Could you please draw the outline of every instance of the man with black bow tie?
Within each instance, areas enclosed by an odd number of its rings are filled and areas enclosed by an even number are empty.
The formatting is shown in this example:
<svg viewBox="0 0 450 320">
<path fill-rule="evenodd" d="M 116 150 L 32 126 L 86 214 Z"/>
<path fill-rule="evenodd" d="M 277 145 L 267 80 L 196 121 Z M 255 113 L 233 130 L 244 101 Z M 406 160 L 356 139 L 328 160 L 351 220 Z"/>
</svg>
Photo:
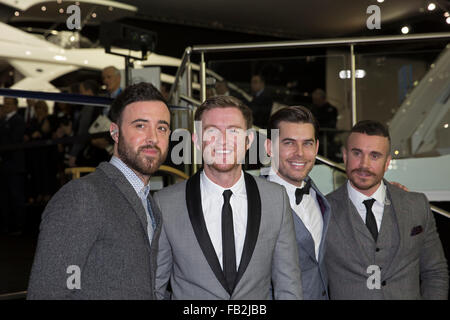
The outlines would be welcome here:
<svg viewBox="0 0 450 320">
<path fill-rule="evenodd" d="M 330 299 L 448 299 L 448 273 L 447 264 L 431 210 L 425 195 L 413 192 L 406 192 L 382 179 L 391 161 L 389 131 L 382 123 L 368 120 L 359 122 L 352 128 L 343 151 L 343 157 L 348 178 L 347 183 L 327 196 L 333 212 L 330 222 L 326 242 L 326 255 L 325 259 L 329 277 Z"/>
<path fill-rule="evenodd" d="M 272 284 L 274 299 L 302 299 L 301 280 L 291 211 L 287 194 L 279 185 L 245 173 L 242 169 L 242 163 L 254 137 L 254 133 L 246 131 L 252 127 L 251 110 L 236 98 L 228 96 L 217 96 L 208 99 L 196 110 L 195 119 L 201 122 L 201 130 L 193 135 L 193 141 L 203 152 L 204 168 L 186 181 L 166 188 L 156 194 L 155 199 L 161 209 L 164 223 L 159 245 L 156 289 L 159 299 L 167 297 L 166 289 L 170 280 L 172 299 L 205 299 L 260 300 L 269 299 Z"/>
<path fill-rule="evenodd" d="M 325 198 L 308 175 L 312 169 L 314 165 L 319 146 L 317 121 L 307 108 L 299 106 L 293 106 L 278 110 L 269 118 L 268 135 L 265 146 L 267 152 L 271 158 L 271 166 L 267 179 L 284 186 L 289 196 L 294 222 L 302 278 L 303 298 L 311 300 L 328 300 L 327 277 L 324 261 L 324 244 L 330 213 L 330 206 Z M 271 130 L 279 130 L 277 138 Z"/>
</svg>

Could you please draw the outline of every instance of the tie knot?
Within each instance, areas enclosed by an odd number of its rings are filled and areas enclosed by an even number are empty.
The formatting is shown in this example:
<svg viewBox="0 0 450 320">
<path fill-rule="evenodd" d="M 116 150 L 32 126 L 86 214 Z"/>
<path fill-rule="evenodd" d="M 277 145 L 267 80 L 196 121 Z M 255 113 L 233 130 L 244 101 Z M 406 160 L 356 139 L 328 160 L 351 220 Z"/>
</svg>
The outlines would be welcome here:
<svg viewBox="0 0 450 320">
<path fill-rule="evenodd" d="M 364 200 L 363 203 L 365 206 L 367 210 L 371 210 L 372 207 L 374 202 L 376 201 L 376 200 L 372 198 L 370 199 Z"/>
<path fill-rule="evenodd" d="M 225 203 L 229 202 L 230 199 L 232 194 L 233 194 L 231 190 L 227 189 L 228 190 L 224 190 L 223 195 Z"/>
</svg>

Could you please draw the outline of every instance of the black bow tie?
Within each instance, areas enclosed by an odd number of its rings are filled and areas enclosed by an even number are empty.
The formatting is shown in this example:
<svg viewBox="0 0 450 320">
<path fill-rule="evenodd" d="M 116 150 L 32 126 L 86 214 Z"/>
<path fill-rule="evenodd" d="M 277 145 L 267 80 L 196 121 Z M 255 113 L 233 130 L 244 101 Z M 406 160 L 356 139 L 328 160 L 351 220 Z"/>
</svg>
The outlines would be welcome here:
<svg viewBox="0 0 450 320">
<path fill-rule="evenodd" d="M 303 188 L 297 188 L 295 192 L 296 200 L 296 204 L 298 205 L 302 200 L 304 194 L 309 194 L 310 189 L 311 185 L 310 180 L 308 180 Z"/>
</svg>

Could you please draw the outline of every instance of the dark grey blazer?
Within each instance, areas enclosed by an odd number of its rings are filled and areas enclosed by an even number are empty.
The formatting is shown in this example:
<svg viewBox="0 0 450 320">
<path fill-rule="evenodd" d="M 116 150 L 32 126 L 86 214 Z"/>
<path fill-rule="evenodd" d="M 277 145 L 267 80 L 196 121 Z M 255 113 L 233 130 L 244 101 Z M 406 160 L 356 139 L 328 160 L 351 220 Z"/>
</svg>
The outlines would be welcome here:
<svg viewBox="0 0 450 320">
<path fill-rule="evenodd" d="M 154 286 L 158 242 L 161 229 L 161 214 L 150 195 L 150 200 L 157 224 L 151 247 L 147 235 L 147 220 L 145 210 L 138 196 L 123 174 L 115 166 L 103 161 L 94 173 L 70 182 L 61 188 L 50 201 L 43 213 L 38 243 L 28 289 L 27 299 L 155 299 Z M 81 289 L 68 289 L 67 282 L 72 273 L 67 273 L 67 268 L 72 265 L 79 266 L 81 273 Z"/>
<path fill-rule="evenodd" d="M 333 212 L 329 225 L 326 243 L 326 255 L 325 260 L 328 271 L 330 299 L 447 299 L 448 293 L 448 273 L 447 264 L 436 228 L 435 221 L 428 202 L 423 194 L 412 192 L 406 192 L 386 182 L 386 200 L 383 217 L 377 241 L 375 242 L 353 204 L 349 198 L 346 184 L 327 196 Z M 378 266 L 381 270 L 379 280 L 379 289 L 371 286 L 376 283 L 368 278 L 375 275 L 374 270 L 366 270 L 371 265 Z"/>
</svg>

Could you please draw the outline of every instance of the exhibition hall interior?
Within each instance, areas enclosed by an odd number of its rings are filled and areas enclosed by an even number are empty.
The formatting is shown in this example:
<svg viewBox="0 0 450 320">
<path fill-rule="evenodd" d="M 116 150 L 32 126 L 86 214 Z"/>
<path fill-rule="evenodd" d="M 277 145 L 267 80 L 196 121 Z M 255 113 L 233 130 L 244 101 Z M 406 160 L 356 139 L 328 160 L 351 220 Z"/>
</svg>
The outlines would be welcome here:
<svg viewBox="0 0 450 320">
<path fill-rule="evenodd" d="M 270 115 L 288 106 L 305 106 L 316 118 L 320 127 L 318 153 L 310 176 L 323 194 L 327 195 L 342 186 L 347 180 L 343 151 L 349 131 L 359 120 L 376 120 L 390 129 L 392 159 L 384 176 L 387 181 L 398 182 L 410 191 L 423 193 L 429 202 L 447 261 L 450 256 L 450 1 L 446 0 L 339 0 L 298 1 L 284 0 L 237 1 L 177 0 L 74 1 L 58 0 L 0 0 L 0 270 L 0 300 L 25 300 L 38 240 L 42 214 L 54 195 L 66 184 L 94 172 L 101 162 L 109 161 L 114 151 L 110 130 L 109 108 L 117 95 L 130 85 L 142 82 L 152 83 L 161 93 L 170 109 L 172 134 L 166 160 L 150 178 L 151 193 L 188 179 L 201 169 L 201 156 L 189 137 L 195 130 L 194 113 L 207 98 L 231 94 L 252 109 L 256 137 L 247 155 L 242 169 L 254 176 L 262 175 L 270 165 L 264 150 Z M 24 129 L 16 135 L 19 124 L 8 124 L 12 110 L 20 115 Z M 181 136 L 185 137 L 182 151 L 180 147 Z"/>
</svg>

